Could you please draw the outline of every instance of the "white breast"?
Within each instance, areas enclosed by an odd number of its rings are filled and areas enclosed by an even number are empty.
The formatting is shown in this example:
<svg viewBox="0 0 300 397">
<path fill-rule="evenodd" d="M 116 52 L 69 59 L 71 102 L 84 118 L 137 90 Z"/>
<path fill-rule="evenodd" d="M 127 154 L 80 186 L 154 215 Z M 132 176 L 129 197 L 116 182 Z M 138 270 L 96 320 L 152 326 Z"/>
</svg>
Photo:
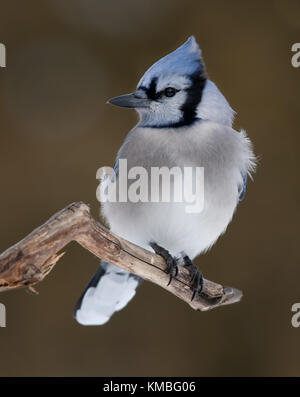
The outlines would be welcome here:
<svg viewBox="0 0 300 397">
<path fill-rule="evenodd" d="M 107 202 L 102 204 L 102 214 L 106 219 L 112 231 L 117 234 L 145 248 L 150 249 L 149 242 L 154 241 L 169 250 L 174 256 L 184 252 L 192 258 L 209 248 L 225 230 L 232 217 L 238 201 L 238 187 L 242 182 L 241 171 L 250 172 L 254 165 L 254 156 L 251 148 L 251 144 L 244 132 L 237 132 L 229 127 L 208 121 L 200 121 L 192 126 L 173 129 L 134 128 L 129 134 L 120 150 L 118 155 L 118 159 L 127 159 L 129 169 L 135 166 L 143 166 L 150 172 L 150 167 L 204 167 L 204 209 L 199 213 L 186 213 L 186 203 L 141 203 L 121 202 L 111 203 Z"/>
</svg>

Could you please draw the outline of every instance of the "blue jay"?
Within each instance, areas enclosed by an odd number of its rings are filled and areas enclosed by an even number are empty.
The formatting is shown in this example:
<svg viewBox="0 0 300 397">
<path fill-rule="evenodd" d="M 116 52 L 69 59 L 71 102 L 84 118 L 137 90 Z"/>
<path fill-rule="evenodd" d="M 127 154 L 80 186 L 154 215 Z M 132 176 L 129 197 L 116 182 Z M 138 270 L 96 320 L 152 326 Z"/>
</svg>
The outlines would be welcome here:
<svg viewBox="0 0 300 397">
<path fill-rule="evenodd" d="M 168 202 L 106 202 L 102 204 L 102 214 L 107 221 L 112 232 L 146 249 L 151 250 L 160 255 L 166 260 L 170 281 L 177 270 L 178 265 L 186 266 L 191 275 L 191 299 L 202 290 L 202 274 L 193 263 L 193 259 L 198 255 L 207 251 L 225 231 L 232 217 L 238 203 L 245 195 L 247 177 L 255 169 L 255 158 L 250 140 L 244 131 L 237 132 L 232 127 L 234 113 L 227 101 L 212 81 L 206 75 L 200 50 L 193 35 L 181 46 L 152 65 L 140 80 L 134 93 L 113 98 L 108 102 L 116 106 L 135 109 L 139 115 L 139 122 L 128 134 L 118 153 L 115 165 L 115 174 L 118 182 L 119 159 L 127 159 L 128 168 L 138 166 L 150 171 L 151 167 L 184 167 L 188 166 L 204 168 L 204 203 L 202 211 L 198 213 L 187 213 L 180 203 Z M 74 314 L 77 321 L 84 325 L 100 325 L 106 323 L 114 312 L 122 309 L 134 296 L 141 279 L 111 264 L 103 263 L 93 277 L 75 307 Z"/>
</svg>

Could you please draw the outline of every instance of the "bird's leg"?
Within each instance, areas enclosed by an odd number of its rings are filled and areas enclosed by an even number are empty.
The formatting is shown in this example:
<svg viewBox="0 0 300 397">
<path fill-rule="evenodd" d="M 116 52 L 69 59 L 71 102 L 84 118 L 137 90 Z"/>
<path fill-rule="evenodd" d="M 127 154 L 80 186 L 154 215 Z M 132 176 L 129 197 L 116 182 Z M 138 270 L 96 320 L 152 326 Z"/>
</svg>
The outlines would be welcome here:
<svg viewBox="0 0 300 397">
<path fill-rule="evenodd" d="M 189 257 L 187 256 L 183 256 L 184 266 L 187 268 L 191 275 L 191 281 L 190 279 L 191 288 L 193 292 L 192 296 L 191 301 L 193 300 L 196 294 L 201 292 L 203 287 L 203 275 L 193 263 Z"/>
<path fill-rule="evenodd" d="M 169 252 L 169 251 L 164 248 L 153 242 L 151 242 L 150 245 L 153 249 L 155 253 L 163 257 L 167 264 L 166 273 L 170 275 L 168 286 L 171 282 L 173 277 L 173 273 L 175 269 L 175 277 L 177 276 L 178 272 L 178 267 L 176 258 L 172 257 L 172 256 Z"/>
</svg>

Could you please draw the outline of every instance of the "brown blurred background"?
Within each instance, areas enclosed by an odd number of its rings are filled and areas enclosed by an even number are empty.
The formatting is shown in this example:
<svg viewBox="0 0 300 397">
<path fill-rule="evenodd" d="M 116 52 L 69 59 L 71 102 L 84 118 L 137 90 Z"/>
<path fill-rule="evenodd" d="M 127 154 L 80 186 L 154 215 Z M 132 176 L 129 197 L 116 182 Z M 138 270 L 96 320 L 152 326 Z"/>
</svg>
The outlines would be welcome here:
<svg viewBox="0 0 300 397">
<path fill-rule="evenodd" d="M 156 60 L 183 42 L 193 33 L 202 48 L 209 74 L 238 113 L 234 127 L 246 129 L 261 159 L 254 183 L 249 183 L 246 199 L 241 203 L 230 227 L 209 253 L 197 259 L 197 263 L 207 278 L 242 289 L 245 297 L 241 303 L 206 313 L 195 312 L 181 301 L 154 285 L 145 282 L 129 306 L 103 327 L 85 327 L 78 325 L 72 317 L 73 305 L 98 265 L 97 259 L 74 243 L 67 248 L 67 253 L 47 279 L 37 286 L 39 297 L 20 290 L 1 294 L 0 301 L 7 307 L 7 328 L 0 328 L 0 376 L 156 376 L 300 375 L 300 330 L 291 326 L 291 305 L 300 301 L 299 233 L 299 187 L 298 183 L 300 70 L 291 66 L 291 45 L 300 41 L 300 1 L 256 1 L 128 0 L 30 0 L 26 1 L 0 0 L 0 41 L 7 47 L 7 68 L 0 68 L 0 169 L 1 203 L 0 251 L 5 250 L 70 202 L 81 200 L 91 204 L 94 217 L 98 214 L 95 174 L 98 167 L 113 164 L 115 155 L 126 134 L 136 121 L 134 112 L 115 109 L 105 104 L 108 98 L 132 91 L 145 70 Z"/>
</svg>

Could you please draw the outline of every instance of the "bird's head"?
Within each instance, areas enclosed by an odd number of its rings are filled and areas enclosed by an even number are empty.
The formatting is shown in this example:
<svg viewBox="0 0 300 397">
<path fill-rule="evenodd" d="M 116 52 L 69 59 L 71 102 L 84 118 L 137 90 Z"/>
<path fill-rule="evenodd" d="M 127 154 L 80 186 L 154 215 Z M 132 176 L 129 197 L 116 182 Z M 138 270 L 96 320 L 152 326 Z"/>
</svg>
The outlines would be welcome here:
<svg viewBox="0 0 300 397">
<path fill-rule="evenodd" d="M 120 96 L 110 99 L 109 103 L 121 107 L 136 109 L 140 116 L 140 126 L 147 127 L 178 127 L 192 124 L 201 118 L 216 119 L 220 118 L 220 104 L 226 114 L 223 118 L 228 118 L 228 124 L 231 124 L 232 120 L 233 112 L 226 100 L 214 84 L 207 79 L 200 49 L 192 35 L 185 43 L 169 54 L 159 60 L 149 68 L 139 82 L 134 93 Z M 216 108 L 210 110 L 210 104 Z"/>
</svg>

